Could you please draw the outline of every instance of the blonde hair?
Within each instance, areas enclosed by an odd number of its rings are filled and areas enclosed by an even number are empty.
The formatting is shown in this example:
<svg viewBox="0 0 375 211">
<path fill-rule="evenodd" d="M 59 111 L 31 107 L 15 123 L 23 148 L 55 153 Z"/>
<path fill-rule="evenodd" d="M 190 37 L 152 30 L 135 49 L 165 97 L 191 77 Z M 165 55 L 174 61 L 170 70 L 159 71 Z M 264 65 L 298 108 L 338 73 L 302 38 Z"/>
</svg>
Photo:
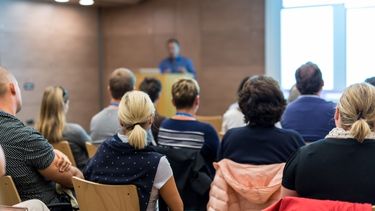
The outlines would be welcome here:
<svg viewBox="0 0 375 211">
<path fill-rule="evenodd" d="M 351 134 L 354 138 L 360 142 L 363 142 L 368 135 L 374 130 L 375 116 L 375 87 L 367 83 L 361 83 L 352 85 L 345 90 L 337 106 L 338 108 L 342 126 L 345 130 L 349 130 Z"/>
<path fill-rule="evenodd" d="M 172 86 L 172 95 L 173 101 L 177 109 L 188 108 L 192 107 L 196 98 L 199 94 L 200 92 L 200 88 L 196 80 L 188 78 L 184 78 L 177 80 Z"/>
<path fill-rule="evenodd" d="M 144 149 L 146 145 L 147 131 L 143 128 L 153 117 L 155 113 L 155 109 L 154 105 L 149 97 L 146 93 L 139 91 L 132 91 L 126 93 L 122 98 L 120 102 L 118 114 L 121 125 L 126 129 L 129 142 L 130 145 L 137 149 Z"/>
<path fill-rule="evenodd" d="M 65 109 L 64 94 L 64 90 L 60 87 L 47 87 L 44 92 L 38 121 L 37 120 L 36 129 L 51 143 L 56 143 L 63 140 L 63 132 L 66 122 Z"/>
</svg>

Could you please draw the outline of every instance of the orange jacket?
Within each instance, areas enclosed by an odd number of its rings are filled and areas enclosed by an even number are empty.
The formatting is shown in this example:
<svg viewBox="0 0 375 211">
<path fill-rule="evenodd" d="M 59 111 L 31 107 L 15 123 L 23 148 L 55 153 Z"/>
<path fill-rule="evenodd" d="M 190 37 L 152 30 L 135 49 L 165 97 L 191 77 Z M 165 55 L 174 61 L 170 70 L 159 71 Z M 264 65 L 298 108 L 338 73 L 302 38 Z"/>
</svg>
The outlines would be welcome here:
<svg viewBox="0 0 375 211">
<path fill-rule="evenodd" d="M 218 163 L 213 163 L 216 170 L 216 174 L 214 180 L 211 185 L 210 196 L 209 202 L 207 206 L 207 211 L 250 211 L 261 210 L 280 199 L 281 184 L 283 171 L 285 164 L 286 163 L 266 165 L 261 165 L 239 164 L 227 159 L 223 159 Z"/>
</svg>

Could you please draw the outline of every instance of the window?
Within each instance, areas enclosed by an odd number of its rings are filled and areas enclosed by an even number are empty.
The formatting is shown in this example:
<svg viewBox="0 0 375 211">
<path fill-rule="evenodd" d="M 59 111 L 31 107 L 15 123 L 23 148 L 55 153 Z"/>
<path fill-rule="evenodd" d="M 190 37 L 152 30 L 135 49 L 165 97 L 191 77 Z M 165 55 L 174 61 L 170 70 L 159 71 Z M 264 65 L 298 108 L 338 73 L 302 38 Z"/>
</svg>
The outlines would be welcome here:
<svg viewBox="0 0 375 211">
<path fill-rule="evenodd" d="M 281 86 L 286 89 L 290 88 L 295 82 L 294 74 L 297 68 L 303 64 L 309 61 L 316 63 L 322 71 L 325 83 L 325 89 L 333 90 L 333 84 L 333 12 L 332 7 L 328 6 L 322 7 L 313 7 L 286 9 L 282 10 L 281 15 Z"/>
<path fill-rule="evenodd" d="M 354 83 L 363 82 L 367 78 L 375 76 L 375 64 L 374 60 L 375 40 L 375 28 L 370 25 L 372 24 L 363 24 L 366 23 L 372 23 L 375 18 L 375 8 L 357 8 L 353 9 L 347 9 L 347 27 L 346 34 L 347 38 L 346 40 L 347 52 L 346 57 L 347 59 L 346 84 L 350 85 Z"/>
</svg>

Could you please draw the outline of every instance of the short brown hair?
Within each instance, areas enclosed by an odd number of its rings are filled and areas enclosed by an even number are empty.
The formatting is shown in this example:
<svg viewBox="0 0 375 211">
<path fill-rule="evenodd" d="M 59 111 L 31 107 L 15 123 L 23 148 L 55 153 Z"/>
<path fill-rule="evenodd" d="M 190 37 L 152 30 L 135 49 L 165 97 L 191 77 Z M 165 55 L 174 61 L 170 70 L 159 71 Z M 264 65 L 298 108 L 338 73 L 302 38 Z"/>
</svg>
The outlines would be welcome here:
<svg viewBox="0 0 375 211">
<path fill-rule="evenodd" d="M 307 62 L 297 69 L 296 74 L 295 72 L 296 84 L 297 88 L 302 95 L 313 95 L 319 92 L 322 88 L 324 84 L 324 83 L 321 71 L 317 65 L 311 62 Z"/>
<path fill-rule="evenodd" d="M 190 108 L 192 107 L 196 98 L 199 94 L 200 90 L 200 88 L 196 80 L 192 79 L 188 79 L 184 78 L 185 79 L 180 79 L 173 84 L 172 87 L 172 95 L 173 101 L 177 109 Z"/>
<path fill-rule="evenodd" d="M 132 91 L 134 88 L 136 79 L 134 74 L 133 73 L 133 72 L 128 69 L 124 68 L 117 68 L 111 75 L 109 81 L 109 87 L 111 94 L 114 99 L 120 100 L 126 92 Z"/>
<path fill-rule="evenodd" d="M 239 105 L 241 110 L 245 117 L 245 122 L 250 124 L 252 126 L 268 127 L 272 126 L 279 121 L 285 109 L 286 105 L 286 101 L 280 88 L 277 81 L 270 77 L 264 76 L 254 76 L 247 81 L 244 86 L 239 96 Z"/>
</svg>

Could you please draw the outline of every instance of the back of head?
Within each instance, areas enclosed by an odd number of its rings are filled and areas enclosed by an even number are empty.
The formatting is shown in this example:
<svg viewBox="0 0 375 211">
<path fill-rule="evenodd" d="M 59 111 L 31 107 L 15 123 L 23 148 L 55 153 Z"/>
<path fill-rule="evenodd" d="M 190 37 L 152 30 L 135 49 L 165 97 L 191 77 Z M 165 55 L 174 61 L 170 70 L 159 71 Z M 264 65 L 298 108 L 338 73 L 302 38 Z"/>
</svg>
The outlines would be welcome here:
<svg viewBox="0 0 375 211">
<path fill-rule="evenodd" d="M 238 95 L 242 92 L 241 91 L 243 88 L 245 84 L 251 77 L 250 76 L 246 76 L 246 77 L 242 79 L 238 87 L 237 92 L 237 96 L 240 96 Z"/>
<path fill-rule="evenodd" d="M 10 81 L 11 83 L 10 77 L 10 73 L 6 70 L 4 68 L 0 67 L 0 97 L 2 97 L 6 94 L 7 90 L 7 85 Z"/>
<path fill-rule="evenodd" d="M 118 114 L 121 125 L 123 126 L 127 134 L 130 145 L 137 149 L 143 149 L 146 145 L 146 141 L 147 135 L 145 127 L 152 122 L 152 119 L 155 113 L 155 109 L 154 105 L 149 97 L 146 93 L 139 91 L 132 91 L 126 93 L 122 98 L 119 106 L 119 110 Z"/>
<path fill-rule="evenodd" d="M 370 77 L 372 78 L 368 78 L 364 81 L 366 82 L 374 86 L 375 86 L 375 77 Z"/>
<path fill-rule="evenodd" d="M 65 125 L 65 106 L 68 100 L 67 92 L 61 87 L 51 87 L 46 88 L 43 95 L 39 117 L 36 125 L 36 129 L 51 143 L 55 143 L 63 140 L 63 132 Z"/>
<path fill-rule="evenodd" d="M 375 87 L 367 83 L 361 83 L 352 85 L 345 90 L 341 97 L 339 102 L 337 106 L 338 108 L 341 122 L 341 126 L 346 130 L 349 130 L 353 137 L 360 142 L 363 142 L 368 135 L 374 130 L 375 122 Z"/>
<path fill-rule="evenodd" d="M 285 108 L 286 104 L 283 94 L 279 87 L 278 83 L 273 78 L 265 76 L 254 76 L 247 81 L 244 86 L 239 96 L 239 105 L 242 112 L 244 114 L 246 123 L 248 123 L 252 126 L 269 127 L 274 126 L 280 119 Z"/>
<path fill-rule="evenodd" d="M 109 87 L 111 94 L 113 98 L 118 100 L 122 98 L 125 93 L 133 90 L 135 85 L 136 80 L 135 76 L 131 70 L 124 68 L 117 68 L 111 75 L 109 81 Z"/>
<path fill-rule="evenodd" d="M 148 94 L 152 101 L 153 102 L 155 103 L 159 98 L 160 93 L 162 89 L 161 81 L 155 78 L 148 78 L 146 77 L 141 83 L 139 87 L 139 90 L 144 92 Z"/>
<path fill-rule="evenodd" d="M 184 79 L 180 79 L 173 84 L 172 87 L 172 96 L 174 104 L 178 110 L 179 109 L 191 108 L 194 104 L 196 98 L 199 94 L 200 92 L 200 88 L 196 80 L 192 79 L 182 78 Z"/>
<path fill-rule="evenodd" d="M 311 62 L 307 62 L 307 63 L 298 68 L 295 74 L 296 81 L 296 85 L 301 95 L 314 95 L 318 93 L 322 88 L 324 84 L 321 71 L 317 65 Z"/>
</svg>

